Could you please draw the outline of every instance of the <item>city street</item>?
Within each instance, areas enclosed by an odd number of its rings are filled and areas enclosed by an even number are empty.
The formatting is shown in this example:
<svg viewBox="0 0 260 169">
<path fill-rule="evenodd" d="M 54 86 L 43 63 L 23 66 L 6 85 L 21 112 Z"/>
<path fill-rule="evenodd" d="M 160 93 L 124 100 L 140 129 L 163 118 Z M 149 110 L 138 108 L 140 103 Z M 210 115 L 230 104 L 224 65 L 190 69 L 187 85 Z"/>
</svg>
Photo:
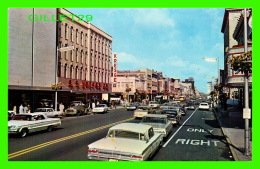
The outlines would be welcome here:
<svg viewBox="0 0 260 169">
<path fill-rule="evenodd" d="M 124 109 L 116 109 L 104 114 L 66 117 L 63 118 L 61 127 L 55 129 L 51 132 L 39 132 L 30 134 L 24 138 L 20 138 L 13 136 L 9 136 L 9 160 L 12 161 L 88 161 L 87 154 L 87 145 L 106 136 L 109 127 L 113 126 L 116 123 L 121 123 L 127 121 L 137 123 L 141 121 L 138 119 L 133 119 L 133 111 L 127 111 Z M 226 140 L 222 133 L 219 125 L 212 111 L 204 111 L 195 109 L 197 110 L 188 110 L 186 116 L 182 116 L 181 125 L 173 128 L 170 135 L 161 147 L 150 160 L 155 161 L 232 161 L 233 158 L 227 145 Z"/>
</svg>

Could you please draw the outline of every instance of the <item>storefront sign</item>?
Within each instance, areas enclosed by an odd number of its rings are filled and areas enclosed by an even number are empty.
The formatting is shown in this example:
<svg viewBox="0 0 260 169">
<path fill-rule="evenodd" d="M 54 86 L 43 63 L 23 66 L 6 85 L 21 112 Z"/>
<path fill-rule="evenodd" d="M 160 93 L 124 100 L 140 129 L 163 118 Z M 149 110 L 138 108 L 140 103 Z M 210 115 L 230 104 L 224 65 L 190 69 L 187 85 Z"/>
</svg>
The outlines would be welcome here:
<svg viewBox="0 0 260 169">
<path fill-rule="evenodd" d="M 113 83 L 116 83 L 117 81 L 117 54 L 114 54 L 114 60 L 113 73 Z"/>
</svg>

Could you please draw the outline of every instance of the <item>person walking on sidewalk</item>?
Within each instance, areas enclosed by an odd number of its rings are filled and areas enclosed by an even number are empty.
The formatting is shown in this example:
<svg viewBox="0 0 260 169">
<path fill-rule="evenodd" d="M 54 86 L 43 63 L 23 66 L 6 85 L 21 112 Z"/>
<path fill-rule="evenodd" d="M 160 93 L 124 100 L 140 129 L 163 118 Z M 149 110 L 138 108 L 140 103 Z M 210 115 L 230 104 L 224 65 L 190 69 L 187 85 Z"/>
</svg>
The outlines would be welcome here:
<svg viewBox="0 0 260 169">
<path fill-rule="evenodd" d="M 22 109 L 24 109 L 22 103 L 19 108 L 19 114 L 23 114 L 24 110 Z"/>
</svg>

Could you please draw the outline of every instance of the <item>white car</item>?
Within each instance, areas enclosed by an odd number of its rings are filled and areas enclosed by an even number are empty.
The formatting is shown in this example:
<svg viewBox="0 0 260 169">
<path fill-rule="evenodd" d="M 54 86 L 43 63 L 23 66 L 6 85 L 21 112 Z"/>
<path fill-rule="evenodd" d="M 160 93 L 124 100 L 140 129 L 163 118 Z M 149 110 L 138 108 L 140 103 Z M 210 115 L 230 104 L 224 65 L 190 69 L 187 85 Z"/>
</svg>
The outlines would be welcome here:
<svg viewBox="0 0 260 169">
<path fill-rule="evenodd" d="M 155 108 L 159 108 L 160 104 L 158 102 L 154 101 L 150 101 L 148 105 L 150 107 Z"/>
<path fill-rule="evenodd" d="M 138 107 L 139 106 L 141 105 L 138 103 L 131 103 L 127 106 L 126 107 L 127 111 L 132 110 L 136 110 Z"/>
<path fill-rule="evenodd" d="M 93 160 L 112 161 L 144 161 L 148 159 L 153 155 L 160 146 L 162 142 L 163 138 L 160 133 L 155 133 L 152 126 L 142 124 L 134 123 L 121 123 L 110 128 L 106 137 L 88 145 L 88 158 Z"/>
<path fill-rule="evenodd" d="M 107 113 L 109 108 L 108 108 L 106 104 L 101 104 L 97 105 L 95 108 L 94 107 L 92 111 L 95 115 L 95 113 Z"/>
<path fill-rule="evenodd" d="M 204 109 L 209 110 L 210 107 L 208 103 L 204 102 L 203 102 L 199 104 L 199 109 Z"/>
<path fill-rule="evenodd" d="M 149 125 L 153 127 L 154 131 L 162 134 L 164 138 L 168 136 L 170 134 L 172 127 L 172 122 L 169 120 L 168 119 L 167 115 L 155 114 L 147 114 L 149 115 L 145 115 L 142 119 L 141 124 Z"/>
<path fill-rule="evenodd" d="M 14 116 L 12 120 L 8 121 L 8 134 L 15 134 L 21 136 L 19 137 L 23 137 L 27 136 L 28 133 L 30 133 L 43 130 L 51 131 L 53 128 L 61 125 L 61 121 L 60 118 L 48 118 L 45 114 L 41 113 L 28 113 L 24 114 L 18 114 Z"/>
<path fill-rule="evenodd" d="M 54 109 L 52 108 L 38 108 L 32 113 L 42 113 L 46 115 L 46 116 L 50 118 L 53 117 L 57 118 L 58 117 L 63 115 L 64 114 L 60 111 L 54 111 Z"/>
<path fill-rule="evenodd" d="M 154 111 L 151 107 L 147 106 L 139 106 L 134 112 L 134 118 L 141 118 L 145 115 L 150 114 L 155 114 L 156 113 L 155 110 Z"/>
<path fill-rule="evenodd" d="M 164 103 L 159 107 L 162 109 L 167 109 L 169 106 L 173 106 L 173 103 Z"/>
</svg>

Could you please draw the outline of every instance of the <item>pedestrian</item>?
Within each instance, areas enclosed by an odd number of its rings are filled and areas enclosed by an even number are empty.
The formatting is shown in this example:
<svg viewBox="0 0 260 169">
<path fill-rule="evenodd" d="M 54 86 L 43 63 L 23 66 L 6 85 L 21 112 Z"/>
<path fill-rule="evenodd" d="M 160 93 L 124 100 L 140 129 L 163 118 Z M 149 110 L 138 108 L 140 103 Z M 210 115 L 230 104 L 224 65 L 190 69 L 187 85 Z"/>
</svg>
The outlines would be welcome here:
<svg viewBox="0 0 260 169">
<path fill-rule="evenodd" d="M 31 108 L 29 104 L 28 107 L 28 113 L 31 113 Z"/>
<path fill-rule="evenodd" d="M 23 108 L 23 112 L 26 113 L 28 113 L 28 108 L 26 104 Z"/>
<path fill-rule="evenodd" d="M 23 105 L 21 104 L 19 108 L 19 114 L 23 114 L 24 110 L 23 109 Z"/>
<path fill-rule="evenodd" d="M 60 102 L 59 108 L 61 113 L 63 113 L 64 107 L 65 106 L 61 103 Z"/>
<path fill-rule="evenodd" d="M 92 103 L 92 108 L 93 110 L 96 106 L 94 100 Z"/>
<path fill-rule="evenodd" d="M 14 105 L 13 110 L 15 113 L 16 115 L 17 111 L 16 106 L 15 107 Z"/>
</svg>

